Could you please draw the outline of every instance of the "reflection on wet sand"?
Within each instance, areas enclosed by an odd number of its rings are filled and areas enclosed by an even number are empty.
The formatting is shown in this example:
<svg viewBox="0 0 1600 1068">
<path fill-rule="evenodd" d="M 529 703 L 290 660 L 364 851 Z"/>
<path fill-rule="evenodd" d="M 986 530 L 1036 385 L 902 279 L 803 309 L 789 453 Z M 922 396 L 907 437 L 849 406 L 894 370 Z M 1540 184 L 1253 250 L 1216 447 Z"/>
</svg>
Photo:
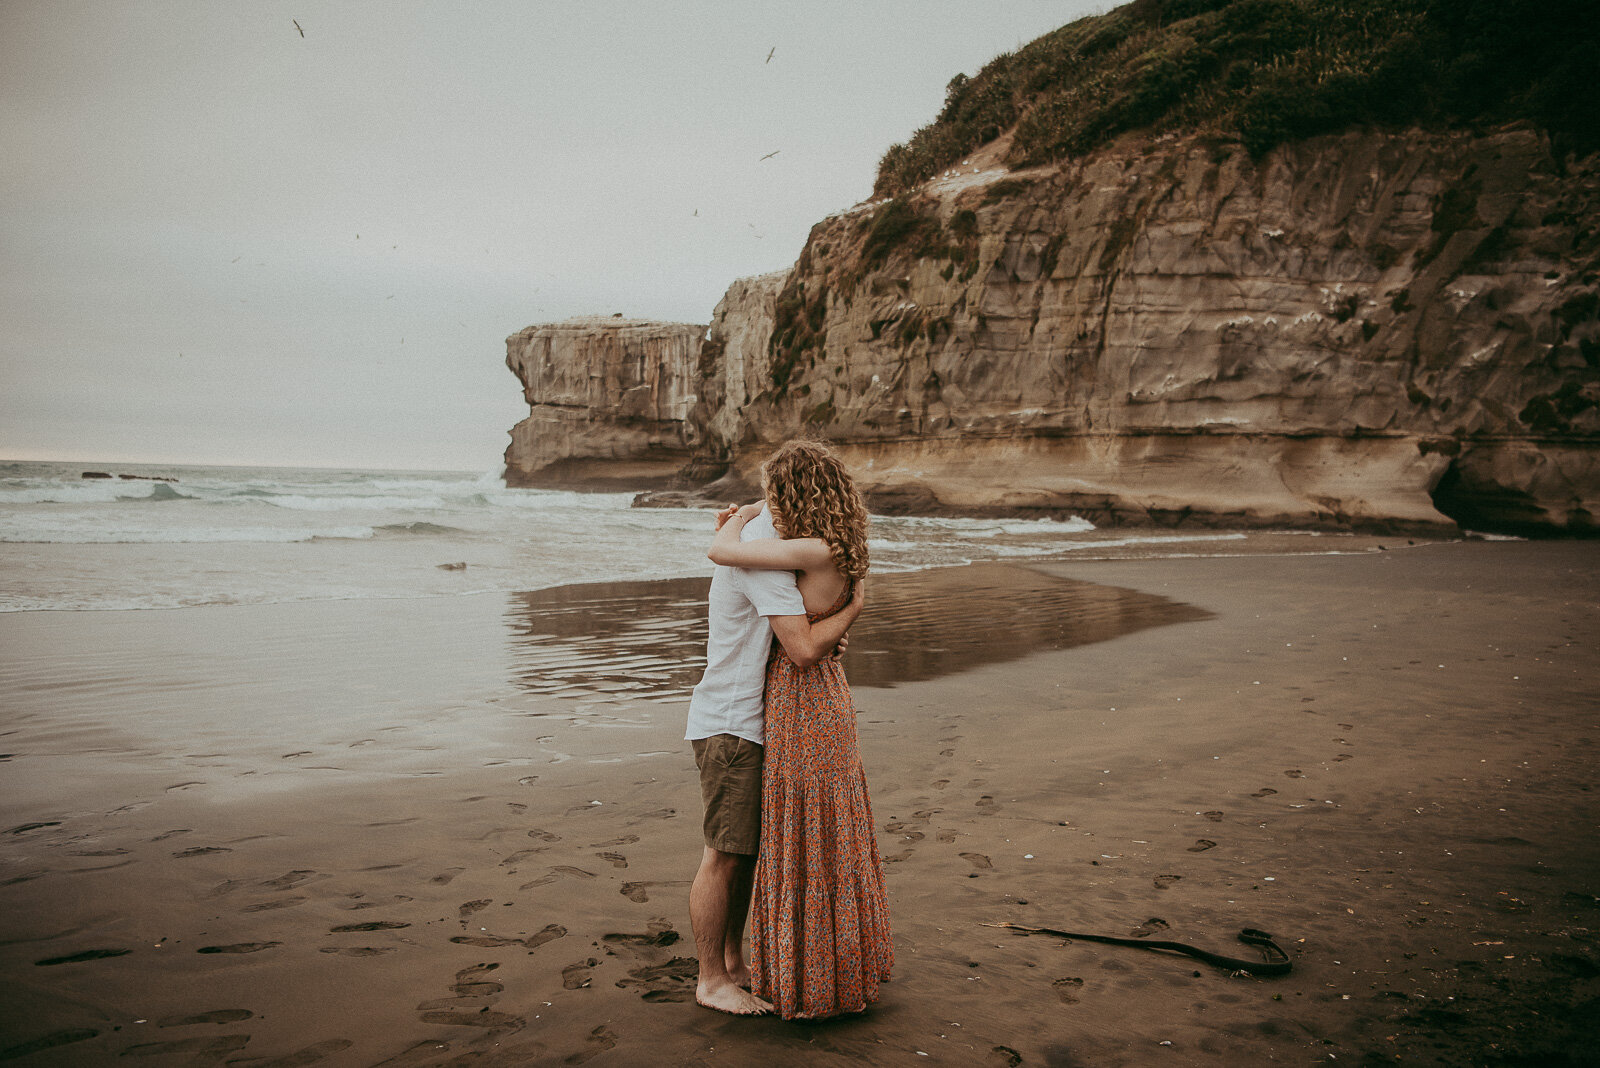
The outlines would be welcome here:
<svg viewBox="0 0 1600 1068">
<path fill-rule="evenodd" d="M 936 677 L 1052 649 L 1063 649 L 1107 640 L 1152 627 L 1211 618 L 1211 612 L 1143 592 L 1045 576 L 1036 571 L 998 564 L 876 576 L 870 580 L 868 609 L 852 630 L 846 664 L 852 685 L 881 687 Z M 686 699 L 704 669 L 707 578 L 663 581 L 596 583 L 512 594 L 508 611 L 515 679 L 525 690 L 546 695 L 672 701 Z"/>
</svg>

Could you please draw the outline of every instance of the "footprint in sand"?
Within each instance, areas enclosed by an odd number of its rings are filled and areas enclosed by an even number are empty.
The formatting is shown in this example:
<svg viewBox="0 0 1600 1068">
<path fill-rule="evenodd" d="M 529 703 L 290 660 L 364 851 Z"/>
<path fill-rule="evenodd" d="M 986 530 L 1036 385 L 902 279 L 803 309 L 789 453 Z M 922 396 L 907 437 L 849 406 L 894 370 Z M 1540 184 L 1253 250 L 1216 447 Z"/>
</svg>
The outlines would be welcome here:
<svg viewBox="0 0 1600 1068">
<path fill-rule="evenodd" d="M 137 1044 L 123 1049 L 120 1055 L 140 1057 L 185 1054 L 205 1055 L 196 1057 L 187 1063 L 217 1063 L 222 1059 L 220 1055 L 241 1050 L 251 1040 L 249 1034 L 189 1038 L 163 1042 Z"/>
<path fill-rule="evenodd" d="M 988 1059 L 989 1063 L 1004 1066 L 1004 1068 L 1016 1068 L 1023 1063 L 1023 1057 L 1019 1052 L 1007 1046 L 999 1045 L 992 1048 Z"/>
<path fill-rule="evenodd" d="M 914 855 L 914 851 L 910 850 L 905 850 L 895 854 L 883 854 L 881 858 L 884 864 L 900 863 L 908 859 Z"/>
<path fill-rule="evenodd" d="M 35 961 L 36 966 L 50 966 L 64 964 L 84 962 L 93 960 L 113 958 L 129 954 L 131 949 L 101 949 L 87 950 L 71 955 Z"/>
<path fill-rule="evenodd" d="M 527 859 L 538 855 L 548 850 L 549 846 L 539 846 L 516 851 L 501 860 L 499 866 L 510 867 Z"/>
<path fill-rule="evenodd" d="M 599 858 L 609 861 L 614 868 L 625 869 L 629 866 L 626 857 L 620 854 L 611 852 L 603 852 L 595 855 Z"/>
<path fill-rule="evenodd" d="M 282 942 L 274 941 L 263 942 L 243 943 L 202 947 L 196 950 L 199 954 L 240 954 L 257 952 L 280 946 Z"/>
<path fill-rule="evenodd" d="M 94 1038 L 101 1034 L 98 1030 L 90 1028 L 76 1028 L 52 1032 L 30 1040 L 0 1050 L 0 1060 L 20 1059 L 33 1053 Z"/>
<path fill-rule="evenodd" d="M 525 1018 L 506 1013 L 492 1011 L 485 1008 L 477 1011 L 434 1011 L 421 1013 L 419 1017 L 423 1023 L 482 1028 L 493 1039 L 522 1030 L 526 1025 Z"/>
<path fill-rule="evenodd" d="M 1181 880 L 1182 876 L 1173 874 L 1156 875 L 1153 880 L 1153 885 L 1155 889 L 1162 890 L 1168 889 L 1171 885 Z"/>
<path fill-rule="evenodd" d="M 181 859 L 207 855 L 230 853 L 231 849 L 224 847 L 193 847 L 171 854 L 175 858 Z"/>
<path fill-rule="evenodd" d="M 655 919 L 649 922 L 647 933 L 606 933 L 600 940 L 610 946 L 625 947 L 635 951 L 647 951 L 673 945 L 679 942 L 681 936 L 673 928 L 671 923 L 664 919 Z"/>
<path fill-rule="evenodd" d="M 1201 813 L 1206 819 L 1215 822 L 1219 822 L 1224 818 L 1225 812 L 1218 810 L 1213 810 Z"/>
<path fill-rule="evenodd" d="M 247 905 L 240 910 L 241 912 L 250 913 L 274 910 L 296 906 L 309 899 L 304 896 L 293 896 L 290 897 Z"/>
<path fill-rule="evenodd" d="M 471 936 L 455 936 L 449 939 L 451 943 L 470 945 L 486 948 L 494 948 L 512 945 L 523 946 L 531 952 L 546 943 L 565 936 L 568 929 L 558 924 L 549 924 L 539 932 L 524 938 L 497 936 L 490 933 Z"/>
<path fill-rule="evenodd" d="M 594 873 L 568 865 L 560 865 L 549 868 L 549 874 L 524 884 L 518 889 L 525 890 L 548 884 L 563 876 L 576 878 L 591 879 L 596 877 Z"/>
<path fill-rule="evenodd" d="M 638 843 L 641 839 L 638 835 L 628 834 L 611 840 L 595 843 L 591 843 L 591 848 L 601 848 L 630 845 Z"/>
<path fill-rule="evenodd" d="M 335 926 L 329 929 L 331 933 L 351 933 L 401 929 L 410 927 L 411 923 L 396 921 L 370 921 L 367 922 Z"/>
<path fill-rule="evenodd" d="M 223 1009 L 193 1015 L 169 1016 L 157 1020 L 157 1027 L 168 1027 L 237 1022 L 250 1019 L 254 1016 L 253 1011 L 241 1009 Z"/>
<path fill-rule="evenodd" d="M 1331 759 L 1335 762 L 1340 762 L 1347 761 L 1353 758 L 1351 754 L 1338 754 Z"/>
<path fill-rule="evenodd" d="M 61 821 L 45 821 L 41 822 L 35 822 L 25 823 L 9 829 L 6 833 L 14 835 L 23 834 L 32 831 L 61 825 Z"/>
<path fill-rule="evenodd" d="M 1073 1004 L 1078 1003 L 1079 999 L 1078 995 L 1081 991 L 1085 980 L 1080 977 L 1065 977 L 1054 980 L 1052 985 L 1063 1004 Z"/>
<path fill-rule="evenodd" d="M 481 978 L 500 967 L 499 963 L 492 962 L 473 965 L 457 971 L 452 989 L 458 994 L 466 996 L 482 996 L 499 992 L 504 989 L 504 985 L 496 981 Z"/>
<path fill-rule="evenodd" d="M 464 922 L 472 915 L 486 907 L 492 903 L 492 899 L 479 899 L 463 903 L 458 910 L 459 919 Z"/>
<path fill-rule="evenodd" d="M 561 836 L 541 829 L 531 829 L 526 832 L 528 837 L 533 838 L 550 843 L 558 842 L 562 840 Z"/>
<path fill-rule="evenodd" d="M 183 828 L 170 830 L 148 840 L 153 843 L 161 841 L 182 834 L 192 833 L 192 829 Z"/>
<path fill-rule="evenodd" d="M 301 1049 L 282 1057 L 265 1060 L 251 1059 L 252 1068 L 295 1068 L 299 1066 L 312 1064 L 351 1047 L 355 1042 L 345 1039 L 329 1039 Z"/>
<path fill-rule="evenodd" d="M 602 1053 L 615 1047 L 617 1043 L 617 1035 L 601 1024 L 595 1028 L 585 1040 L 585 1048 L 566 1057 L 564 1063 L 572 1065 L 582 1064 Z"/>
<path fill-rule="evenodd" d="M 515 802 L 508 802 L 507 805 L 513 812 L 520 813 L 525 812 L 529 808 L 527 804 Z"/>
<path fill-rule="evenodd" d="M 1284 771 L 1284 773 L 1287 777 L 1294 778 L 1301 778 L 1305 777 L 1303 772 L 1299 769 L 1289 769 Z"/>
<path fill-rule="evenodd" d="M 1187 847 L 1187 851 L 1196 853 L 1205 851 L 1216 847 L 1218 843 L 1214 841 L 1206 839 L 1198 839 L 1193 846 Z"/>
<path fill-rule="evenodd" d="M 364 910 L 408 903 L 414 899 L 405 895 L 394 895 L 386 899 L 370 901 L 356 900 L 349 904 L 337 904 L 338 908 L 348 911 Z M 344 896 L 353 899 L 360 899 L 365 895 L 361 892 L 353 892 Z"/>
<path fill-rule="evenodd" d="M 1249 795 L 1256 798 L 1261 798 L 1277 794 L 1279 792 L 1274 789 L 1264 787 Z"/>
<path fill-rule="evenodd" d="M 1130 937 L 1144 938 L 1151 934 L 1167 931 L 1171 927 L 1166 921 L 1160 918 L 1150 918 L 1131 930 Z"/>
<path fill-rule="evenodd" d="M 940 779 L 935 781 L 931 784 L 934 789 L 942 790 L 949 785 L 950 780 L 946 779 Z"/>
<path fill-rule="evenodd" d="M 1339 723 L 1338 727 L 1346 732 L 1354 730 L 1354 725 L 1346 723 Z"/>
<path fill-rule="evenodd" d="M 436 875 L 429 880 L 431 884 L 442 885 L 446 885 L 452 881 L 460 874 L 466 870 L 462 867 L 452 867 Z"/>
<path fill-rule="evenodd" d="M 890 821 L 884 825 L 884 833 L 899 834 L 905 839 L 912 842 L 924 840 L 925 836 L 922 832 L 907 829 L 905 823 L 898 821 Z"/>
<path fill-rule="evenodd" d="M 592 980 L 591 969 L 598 965 L 599 961 L 595 958 L 589 958 L 565 966 L 562 970 L 563 988 L 569 990 L 585 989 L 591 986 Z"/>
<path fill-rule="evenodd" d="M 953 757 L 955 753 L 955 749 L 953 748 L 946 748 L 939 751 L 939 755 L 946 758 Z"/>
<path fill-rule="evenodd" d="M 675 957 L 665 963 L 640 967 L 629 970 L 628 977 L 617 981 L 616 986 L 625 989 L 632 987 L 640 987 L 642 1000 L 653 1002 L 687 1002 L 693 1000 L 698 976 L 698 962 L 692 957 Z"/>
<path fill-rule="evenodd" d="M 666 819 L 675 817 L 677 814 L 676 810 L 672 808 L 663 808 L 636 815 L 633 819 Z"/>
<path fill-rule="evenodd" d="M 963 858 L 973 865 L 974 868 L 981 870 L 992 869 L 993 865 L 989 857 L 979 853 L 964 852 L 959 854 Z"/>
<path fill-rule="evenodd" d="M 274 890 L 285 890 L 296 886 L 320 874 L 313 870 L 292 870 L 274 879 L 262 881 L 258 885 L 265 889 Z"/>
<path fill-rule="evenodd" d="M 952 830 L 944 830 L 937 833 L 937 841 L 947 844 L 952 844 L 957 840 L 958 834 Z"/>
<path fill-rule="evenodd" d="M 377 956 L 395 951 L 395 947 L 322 947 L 318 951 L 325 954 L 335 954 L 353 957 L 368 957 Z"/>
<path fill-rule="evenodd" d="M 994 798 L 990 795 L 982 795 L 975 803 L 975 807 L 991 809 L 995 806 Z"/>
<path fill-rule="evenodd" d="M 674 880 L 670 881 L 636 882 L 624 882 L 619 891 L 624 897 L 637 903 L 644 903 L 649 902 L 648 889 L 656 887 L 684 887 L 690 885 L 690 880 Z"/>
</svg>

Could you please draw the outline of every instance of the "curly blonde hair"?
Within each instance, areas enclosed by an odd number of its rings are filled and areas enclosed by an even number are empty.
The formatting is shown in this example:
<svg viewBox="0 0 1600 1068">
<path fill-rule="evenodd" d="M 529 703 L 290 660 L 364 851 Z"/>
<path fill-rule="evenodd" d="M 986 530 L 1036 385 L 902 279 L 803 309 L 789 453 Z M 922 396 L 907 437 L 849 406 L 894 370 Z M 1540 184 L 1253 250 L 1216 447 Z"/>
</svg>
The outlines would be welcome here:
<svg viewBox="0 0 1600 1068">
<path fill-rule="evenodd" d="M 766 502 L 781 536 L 793 538 L 816 537 L 828 544 L 837 570 L 853 583 L 866 575 L 870 564 L 867 540 L 868 512 L 851 476 L 833 450 L 821 442 L 800 440 L 782 445 L 762 466 Z"/>
</svg>

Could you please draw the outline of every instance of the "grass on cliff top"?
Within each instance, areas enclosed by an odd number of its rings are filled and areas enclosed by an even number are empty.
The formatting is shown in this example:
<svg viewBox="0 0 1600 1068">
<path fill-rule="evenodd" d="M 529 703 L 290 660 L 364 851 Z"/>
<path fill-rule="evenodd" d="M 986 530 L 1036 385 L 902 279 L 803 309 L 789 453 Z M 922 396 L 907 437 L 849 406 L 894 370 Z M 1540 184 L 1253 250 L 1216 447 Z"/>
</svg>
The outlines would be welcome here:
<svg viewBox="0 0 1600 1068">
<path fill-rule="evenodd" d="M 1283 143 L 1361 124 L 1455 126 L 1527 120 L 1550 133 L 1558 153 L 1600 150 L 1600 95 L 1594 88 L 1600 65 L 1600 19 L 1591 0 L 1135 0 L 1106 14 L 1081 19 L 989 63 L 972 79 L 959 74 L 948 84 L 945 105 L 935 121 L 884 153 L 873 194 L 896 196 L 933 176 L 1014 127 L 1007 165 L 1020 168 L 1088 152 L 1129 130 L 1195 130 L 1238 139 L 1256 157 Z"/>
</svg>

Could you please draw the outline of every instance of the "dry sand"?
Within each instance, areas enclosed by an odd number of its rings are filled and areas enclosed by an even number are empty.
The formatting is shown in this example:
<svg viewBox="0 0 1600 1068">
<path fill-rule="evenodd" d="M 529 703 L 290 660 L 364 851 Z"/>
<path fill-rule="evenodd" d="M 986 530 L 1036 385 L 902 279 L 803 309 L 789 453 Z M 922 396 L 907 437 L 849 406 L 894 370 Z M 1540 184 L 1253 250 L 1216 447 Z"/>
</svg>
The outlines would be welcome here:
<svg viewBox="0 0 1600 1068">
<path fill-rule="evenodd" d="M 1600 545 L 1465 542 L 1341 556 L 1257 556 L 980 567 L 880 579 L 849 659 L 893 908 L 898 968 L 880 1003 L 863 1016 L 815 1025 L 727 1017 L 694 1007 L 685 896 L 699 850 L 697 793 L 682 721 L 704 583 L 582 587 L 536 595 L 0 617 L 0 944 L 0 1059 L 27 1065 L 845 1064 L 1592 1064 L 1600 1027 L 1600 801 L 1594 791 Z M 1295 960 L 1288 978 L 1239 978 L 1183 957 L 997 930 L 992 921 L 1172 939 L 1239 956 L 1238 928 L 1268 929 Z"/>
</svg>

